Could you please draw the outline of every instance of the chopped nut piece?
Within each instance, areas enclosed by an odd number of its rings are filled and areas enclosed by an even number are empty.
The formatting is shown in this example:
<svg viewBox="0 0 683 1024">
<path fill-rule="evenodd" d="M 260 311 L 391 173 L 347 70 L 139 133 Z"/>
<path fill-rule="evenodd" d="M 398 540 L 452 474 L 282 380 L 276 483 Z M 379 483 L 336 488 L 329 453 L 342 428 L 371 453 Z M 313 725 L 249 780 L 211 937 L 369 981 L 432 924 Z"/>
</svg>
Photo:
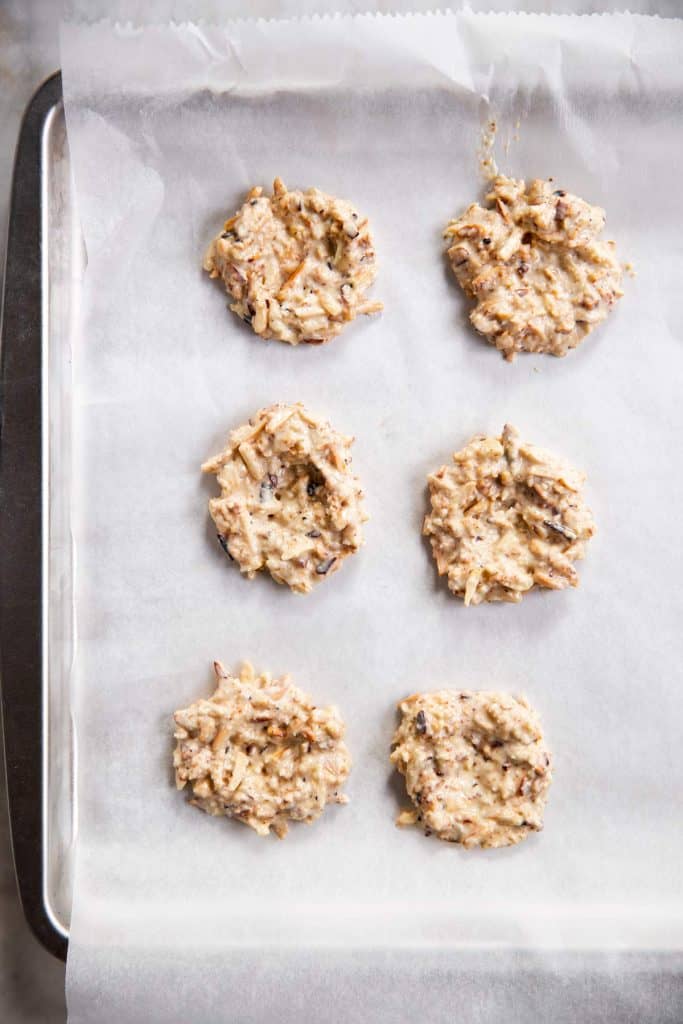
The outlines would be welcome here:
<svg viewBox="0 0 683 1024">
<path fill-rule="evenodd" d="M 396 819 L 396 824 L 400 827 L 408 827 L 414 825 L 418 819 L 418 815 L 416 811 L 412 810 L 405 810 L 400 812 Z"/>
</svg>

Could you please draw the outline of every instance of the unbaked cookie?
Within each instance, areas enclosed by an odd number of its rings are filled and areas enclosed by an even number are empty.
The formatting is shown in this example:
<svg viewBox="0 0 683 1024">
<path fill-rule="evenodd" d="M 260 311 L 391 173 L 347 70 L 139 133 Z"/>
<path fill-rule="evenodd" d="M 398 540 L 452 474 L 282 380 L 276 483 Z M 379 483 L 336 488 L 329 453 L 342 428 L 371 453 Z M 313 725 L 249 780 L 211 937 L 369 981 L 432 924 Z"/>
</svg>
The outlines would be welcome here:
<svg viewBox="0 0 683 1024">
<path fill-rule="evenodd" d="M 243 664 L 239 676 L 231 676 L 218 661 L 214 663 L 218 687 L 210 699 L 200 700 L 174 713 L 176 746 L 173 759 L 178 790 L 191 784 L 192 804 L 214 816 L 237 818 L 264 836 L 272 830 L 281 839 L 287 834 L 289 821 L 314 822 L 328 803 L 348 803 L 348 798 L 340 792 L 352 765 L 344 739 L 345 726 L 336 707 L 319 708 L 285 676 L 274 680 L 267 672 L 257 676 L 249 663 Z"/>
<path fill-rule="evenodd" d="M 230 309 L 250 325 L 255 333 L 265 339 L 275 338 L 290 344 L 327 342 L 338 334 L 345 324 L 360 314 L 378 313 L 383 309 L 381 302 L 366 300 L 365 293 L 376 277 L 375 253 L 367 219 L 361 216 L 349 202 L 330 196 L 316 189 L 288 192 L 280 178 L 275 178 L 272 197 L 264 195 L 261 187 L 252 188 L 240 210 L 225 223 L 223 232 L 210 243 L 203 265 L 212 277 L 220 277 L 233 300 Z"/>
<path fill-rule="evenodd" d="M 362 525 L 367 519 L 361 485 L 351 470 L 350 449 L 354 439 L 337 433 L 327 422 L 312 415 L 299 403 L 292 405 L 276 404 L 259 411 L 247 424 L 232 432 L 225 450 L 202 465 L 203 472 L 216 474 L 222 496 L 211 499 L 208 506 L 224 550 L 250 580 L 259 570 L 267 570 L 276 581 L 304 594 L 339 568 L 345 558 L 363 545 Z"/>
<path fill-rule="evenodd" d="M 397 825 L 421 824 L 427 834 L 468 847 L 498 847 L 512 845 L 543 828 L 543 812 L 551 779 L 551 757 L 546 749 L 538 716 L 524 698 L 503 693 L 442 690 L 438 692 L 412 695 L 398 704 L 402 719 L 393 739 L 391 761 L 405 777 L 406 789 L 416 809 L 400 813 Z"/>
<path fill-rule="evenodd" d="M 439 575 L 447 575 L 449 589 L 467 605 L 490 601 L 518 602 L 534 585 L 557 590 L 578 585 L 578 575 L 572 563 L 584 556 L 585 544 L 595 532 L 594 520 L 580 493 L 585 476 L 561 459 L 540 448 L 520 442 L 517 430 L 507 424 L 500 438 L 479 435 L 453 457 L 453 466 L 443 466 L 428 477 L 431 509 L 424 519 L 423 534 L 429 538 Z"/>
<path fill-rule="evenodd" d="M 478 303 L 469 316 L 474 327 L 511 361 L 519 351 L 548 353 L 563 357 L 603 320 L 623 293 L 621 288 L 622 268 L 616 258 L 614 242 L 597 240 L 605 224 L 605 211 L 561 189 L 554 189 L 552 181 L 533 180 L 530 184 L 499 175 L 494 178 L 487 199 L 489 209 L 472 203 L 462 216 L 450 222 L 443 233 L 449 242 L 448 255 L 454 274 L 466 294 Z"/>
</svg>

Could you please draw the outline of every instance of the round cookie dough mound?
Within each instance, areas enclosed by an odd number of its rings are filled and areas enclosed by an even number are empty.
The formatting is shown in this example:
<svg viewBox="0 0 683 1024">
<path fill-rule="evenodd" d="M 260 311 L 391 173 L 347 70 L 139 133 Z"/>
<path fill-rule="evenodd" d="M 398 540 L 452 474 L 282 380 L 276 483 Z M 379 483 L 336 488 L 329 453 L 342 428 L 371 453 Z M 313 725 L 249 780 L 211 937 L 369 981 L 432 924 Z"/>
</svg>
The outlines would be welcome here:
<svg viewBox="0 0 683 1024">
<path fill-rule="evenodd" d="M 548 353 L 560 357 L 577 346 L 590 331 L 604 320 L 621 294 L 622 268 L 615 257 L 614 242 L 597 240 L 605 222 L 604 211 L 565 191 L 554 189 L 550 181 L 534 180 L 527 186 L 524 182 L 497 175 L 486 198 L 490 209 L 472 203 L 463 215 L 449 223 L 443 235 L 449 240 L 448 256 L 456 278 L 466 294 L 477 302 L 470 316 L 473 326 L 511 361 L 519 351 Z"/>
<path fill-rule="evenodd" d="M 233 300 L 230 309 L 252 326 L 255 333 L 265 339 L 275 338 L 290 344 L 327 342 L 341 332 L 344 325 L 358 315 L 380 312 L 383 304 L 366 300 L 365 293 L 376 277 L 375 252 L 367 221 L 347 201 L 334 198 L 316 189 L 288 192 L 280 178 L 275 178 L 272 197 L 264 196 L 261 187 L 252 188 L 240 210 L 225 223 L 223 232 L 210 243 L 203 265 L 212 277 L 220 277 Z"/>
<path fill-rule="evenodd" d="M 309 697 L 291 683 L 288 676 L 273 680 L 267 673 L 256 676 L 252 666 L 245 662 L 238 677 L 229 675 L 219 662 L 215 663 L 217 689 L 209 699 L 200 700 L 174 713 L 176 746 L 173 759 L 178 790 L 191 784 L 192 804 L 212 815 L 239 819 L 261 835 L 268 835 L 271 829 L 282 839 L 287 833 L 289 821 L 314 822 L 328 803 L 348 803 L 348 798 L 339 791 L 352 768 L 348 750 L 342 739 L 346 728 L 336 707 L 317 708 Z"/>
<path fill-rule="evenodd" d="M 585 544 L 596 531 L 592 516 L 580 493 L 585 477 L 566 462 L 540 448 L 520 442 L 517 430 L 507 424 L 500 438 L 478 435 L 464 448 L 453 455 L 453 466 L 443 466 L 428 477 L 431 507 L 423 523 L 423 534 L 429 538 L 439 575 L 447 575 L 449 589 L 467 605 L 490 601 L 519 602 L 525 592 L 536 586 L 558 590 L 578 585 L 578 575 L 572 563 L 584 556 Z"/>
<path fill-rule="evenodd" d="M 278 583 L 286 584 L 294 591 L 305 593 L 340 568 L 344 559 L 363 545 L 362 524 L 367 520 L 360 481 L 350 472 L 352 438 L 337 433 L 326 421 L 316 418 L 299 403 L 293 405 L 277 404 L 259 411 L 247 424 L 232 432 L 226 449 L 203 465 L 203 471 L 217 475 L 222 494 L 208 503 L 221 545 L 249 579 L 260 570 L 267 570 Z"/>
<path fill-rule="evenodd" d="M 400 813 L 396 823 L 400 825 L 419 823 L 428 834 L 469 847 L 498 847 L 512 845 L 543 828 L 543 812 L 551 777 L 551 758 L 545 747 L 539 719 L 526 700 L 499 692 L 442 691 L 414 695 L 399 703 L 402 720 L 394 736 L 391 761 L 404 776 L 407 791 L 416 809 Z"/>
</svg>

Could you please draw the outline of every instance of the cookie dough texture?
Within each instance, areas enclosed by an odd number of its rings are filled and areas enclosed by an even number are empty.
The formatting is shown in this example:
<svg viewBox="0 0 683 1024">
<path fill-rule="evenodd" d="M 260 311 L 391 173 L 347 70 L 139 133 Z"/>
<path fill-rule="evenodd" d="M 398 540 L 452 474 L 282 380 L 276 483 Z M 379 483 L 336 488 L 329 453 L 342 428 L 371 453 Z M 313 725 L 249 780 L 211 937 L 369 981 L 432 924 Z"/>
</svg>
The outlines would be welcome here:
<svg viewBox="0 0 683 1024">
<path fill-rule="evenodd" d="M 345 726 L 336 707 L 317 708 L 311 698 L 293 685 L 288 676 L 273 679 L 267 672 L 257 676 L 249 662 L 244 664 L 238 676 L 232 676 L 216 661 L 217 690 L 209 699 L 200 700 L 174 713 L 176 746 L 173 759 L 178 790 L 190 785 L 193 805 L 212 815 L 238 819 L 265 837 L 271 830 L 281 839 L 287 834 L 289 821 L 311 823 L 319 817 L 327 803 L 347 804 L 348 800 L 340 791 L 351 769 L 351 759 L 343 740 Z"/>
<path fill-rule="evenodd" d="M 367 219 L 361 216 L 349 202 L 328 195 L 316 189 L 288 191 L 280 178 L 275 178 L 272 196 L 264 195 L 261 187 L 252 188 L 240 210 L 225 223 L 223 232 L 211 242 L 204 261 L 204 268 L 213 278 L 220 277 L 233 300 L 230 309 L 250 325 L 256 334 L 265 339 L 274 338 L 293 345 L 303 342 L 320 344 L 328 341 L 340 333 L 344 325 L 359 315 L 380 312 L 383 304 L 365 299 L 365 293 L 376 277 L 375 251 Z"/>
<path fill-rule="evenodd" d="M 454 454 L 451 466 L 443 466 L 428 477 L 431 509 L 424 519 L 423 534 L 429 539 L 439 575 L 447 576 L 449 589 L 467 605 L 490 601 L 520 602 L 524 594 L 535 586 L 557 590 L 578 585 L 578 575 L 572 563 L 584 557 L 585 545 L 595 531 L 592 515 L 584 502 L 581 491 L 585 476 L 565 461 L 540 448 L 521 442 L 516 428 L 506 424 L 501 437 L 475 436 L 467 446 Z"/>
<path fill-rule="evenodd" d="M 561 189 L 554 189 L 552 181 L 534 180 L 527 186 L 525 182 L 498 175 L 492 180 L 486 208 L 476 203 L 447 225 L 444 234 L 449 243 L 448 255 L 455 277 L 467 295 L 477 303 L 470 315 L 472 325 L 510 360 L 520 351 L 547 353 L 561 357 L 578 345 L 608 314 L 621 295 L 622 268 L 616 259 L 614 242 L 597 239 L 605 224 L 605 211 Z"/>
<path fill-rule="evenodd" d="M 225 450 L 202 466 L 204 472 L 216 474 L 222 494 L 208 502 L 221 545 L 250 580 L 259 570 L 267 570 L 276 581 L 304 594 L 339 569 L 344 559 L 363 544 L 362 525 L 367 519 L 362 488 L 350 469 L 353 438 L 340 435 L 327 422 L 309 413 L 302 404 L 277 404 L 260 410 L 248 423 L 232 432 Z"/>
<path fill-rule="evenodd" d="M 515 844 L 543 827 L 543 813 L 551 777 L 551 757 L 545 746 L 538 716 L 523 697 L 515 697 L 505 693 L 444 690 L 412 695 L 398 704 L 402 719 L 394 737 L 391 761 L 405 778 L 406 790 L 416 809 L 400 813 L 397 825 L 420 824 L 428 834 L 469 847 L 501 847 Z"/>
</svg>

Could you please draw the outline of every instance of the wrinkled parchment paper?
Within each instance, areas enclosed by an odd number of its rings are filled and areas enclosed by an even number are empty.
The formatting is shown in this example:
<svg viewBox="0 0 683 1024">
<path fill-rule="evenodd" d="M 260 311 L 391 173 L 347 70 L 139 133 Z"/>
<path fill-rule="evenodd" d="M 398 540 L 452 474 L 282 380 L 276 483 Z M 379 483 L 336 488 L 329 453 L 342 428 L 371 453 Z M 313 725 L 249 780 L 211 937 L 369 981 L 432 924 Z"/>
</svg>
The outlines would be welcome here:
<svg viewBox="0 0 683 1024">
<path fill-rule="evenodd" d="M 591 990 L 573 960 L 594 950 L 678 953 L 683 947 L 680 868 L 682 760 L 679 754 L 682 548 L 679 533 L 683 361 L 679 166 L 683 134 L 683 24 L 639 17 L 558 18 L 460 14 L 129 28 L 65 25 L 61 43 L 70 142 L 88 258 L 83 324 L 74 358 L 78 650 L 74 671 L 79 830 L 69 978 L 71 1022 L 333 1021 L 490 1019 L 495 995 L 512 1021 L 529 1021 L 538 994 L 533 969 L 550 970 L 573 997 L 554 1019 L 571 1021 Z M 500 121 L 498 163 L 518 177 L 547 176 L 608 210 L 608 234 L 638 269 L 610 320 L 567 359 L 522 356 L 511 366 L 469 329 L 466 304 L 444 265 L 441 231 L 446 221 L 483 192 L 477 157 L 481 126 L 493 110 Z M 588 471 L 588 495 L 598 526 L 575 593 L 532 594 L 521 604 L 464 609 L 438 580 L 420 530 L 427 474 L 478 431 L 498 432 L 505 421 Z M 212 661 L 236 666 L 244 656 L 342 708 L 355 763 L 347 807 L 329 809 L 313 828 L 293 828 L 285 842 L 265 841 L 238 824 L 203 817 L 173 790 L 171 711 L 210 691 Z M 302 401 L 357 438 L 354 461 L 371 510 L 366 548 L 313 594 L 301 598 L 261 577 L 250 584 L 225 560 L 206 512 L 212 485 L 198 468 L 256 408 L 277 400 Z M 393 826 L 403 793 L 387 762 L 397 699 L 417 689 L 447 685 L 524 691 L 541 713 L 557 766 L 543 833 L 510 850 L 468 852 Z M 350 199 L 372 220 L 381 271 L 372 295 L 386 302 L 383 318 L 357 322 L 325 348 L 264 343 L 226 311 L 226 295 L 199 269 L 205 245 L 254 182 L 269 186 L 277 173 L 291 186 L 315 186 Z M 647 1020 L 635 994 L 619 1020 Z"/>
</svg>

